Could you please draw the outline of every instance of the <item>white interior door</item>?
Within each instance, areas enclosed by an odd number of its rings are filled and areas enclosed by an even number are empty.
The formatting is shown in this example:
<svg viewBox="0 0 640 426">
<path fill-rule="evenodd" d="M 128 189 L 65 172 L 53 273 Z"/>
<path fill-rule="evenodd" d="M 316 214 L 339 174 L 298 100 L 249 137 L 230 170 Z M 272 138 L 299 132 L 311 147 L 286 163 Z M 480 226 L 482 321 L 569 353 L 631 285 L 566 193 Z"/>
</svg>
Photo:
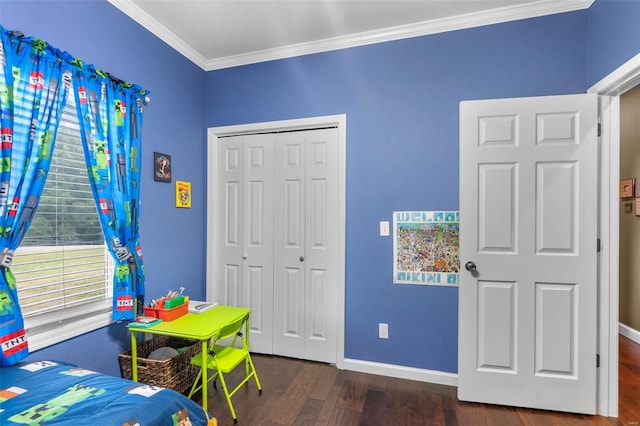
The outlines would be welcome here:
<svg viewBox="0 0 640 426">
<path fill-rule="evenodd" d="M 244 153 L 242 136 L 222 138 L 217 146 L 218 154 L 221 164 L 218 168 L 217 191 L 219 195 L 219 205 L 220 212 L 217 216 L 218 222 L 215 227 L 220 231 L 216 240 L 215 252 L 217 255 L 216 282 L 220 283 L 216 299 L 231 305 L 237 305 L 241 299 L 239 286 L 242 281 L 243 227 L 244 220 L 243 213 L 244 208 L 243 189 L 243 171 Z"/>
<path fill-rule="evenodd" d="M 594 94 L 462 102 L 460 108 L 460 256 L 461 263 L 474 262 L 476 272 L 461 271 L 459 291 L 459 341 L 458 396 L 460 400 L 594 414 L 596 409 L 597 251 L 597 195 L 598 191 L 597 146 L 597 98 Z"/>
<path fill-rule="evenodd" d="M 221 173 L 218 192 L 223 198 L 220 204 L 224 213 L 219 215 L 219 229 L 223 230 L 223 238 L 218 239 L 217 251 L 221 256 L 218 270 L 218 282 L 224 283 L 224 293 L 220 299 L 226 304 L 237 306 L 246 306 L 252 308 L 251 327 L 251 345 L 257 352 L 272 353 L 273 312 L 273 158 L 274 134 L 258 134 L 256 135 L 236 136 L 221 139 L 218 148 L 223 165 L 219 168 Z"/>
<path fill-rule="evenodd" d="M 275 152 L 275 215 L 274 342 L 274 354 L 333 363 L 336 362 L 336 300 L 338 227 L 333 214 L 337 210 L 338 196 L 338 130 L 334 128 L 301 132 L 282 133 L 277 136 Z"/>
</svg>

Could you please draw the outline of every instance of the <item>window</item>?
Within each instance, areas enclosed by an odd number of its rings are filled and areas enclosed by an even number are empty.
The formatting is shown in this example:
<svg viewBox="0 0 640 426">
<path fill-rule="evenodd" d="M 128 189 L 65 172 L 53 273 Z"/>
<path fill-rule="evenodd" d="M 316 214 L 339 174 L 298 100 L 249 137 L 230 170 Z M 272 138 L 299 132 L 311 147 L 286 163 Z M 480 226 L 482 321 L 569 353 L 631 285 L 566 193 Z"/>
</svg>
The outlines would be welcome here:
<svg viewBox="0 0 640 426">
<path fill-rule="evenodd" d="M 15 254 L 11 269 L 15 276 L 18 294 L 31 350 L 39 349 L 109 324 L 111 320 L 113 261 L 105 243 L 90 185 L 84 155 L 73 93 L 70 93 L 61 118 L 49 173 L 37 212 L 27 234 Z"/>
</svg>

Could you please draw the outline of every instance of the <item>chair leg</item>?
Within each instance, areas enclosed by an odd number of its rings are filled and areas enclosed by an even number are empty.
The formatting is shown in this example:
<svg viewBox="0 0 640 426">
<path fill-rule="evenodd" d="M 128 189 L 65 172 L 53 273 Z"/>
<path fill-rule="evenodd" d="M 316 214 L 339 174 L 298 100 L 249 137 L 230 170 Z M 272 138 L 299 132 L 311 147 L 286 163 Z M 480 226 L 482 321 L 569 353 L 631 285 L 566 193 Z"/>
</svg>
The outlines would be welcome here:
<svg viewBox="0 0 640 426">
<path fill-rule="evenodd" d="M 237 425 L 237 418 L 231 399 L 224 377 L 222 374 L 218 374 L 220 381 L 222 385 L 224 394 L 232 416 L 235 425 L 236 423 Z"/>
<path fill-rule="evenodd" d="M 247 360 L 249 364 L 258 389 L 260 395 L 262 394 L 262 390 L 261 385 L 259 381 L 258 375 L 254 365 L 250 356 L 248 354 L 247 359 Z"/>
<path fill-rule="evenodd" d="M 191 397 L 199 388 L 202 375 L 202 368 L 201 368 L 194 382 L 188 395 L 188 398 L 192 398 Z"/>
</svg>

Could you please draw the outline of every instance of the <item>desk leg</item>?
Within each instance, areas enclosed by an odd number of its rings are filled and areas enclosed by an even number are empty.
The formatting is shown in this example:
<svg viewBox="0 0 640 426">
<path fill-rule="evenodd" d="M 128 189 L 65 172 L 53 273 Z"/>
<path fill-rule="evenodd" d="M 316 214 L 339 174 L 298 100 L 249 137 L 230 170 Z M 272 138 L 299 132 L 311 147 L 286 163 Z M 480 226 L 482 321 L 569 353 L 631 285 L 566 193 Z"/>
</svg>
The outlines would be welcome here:
<svg viewBox="0 0 640 426">
<path fill-rule="evenodd" d="M 247 346 L 247 350 L 249 351 L 250 340 L 250 315 L 245 323 L 245 334 L 246 338 L 245 338 Z M 245 376 L 246 378 L 249 374 L 249 363 L 247 359 L 245 359 Z"/>
<path fill-rule="evenodd" d="M 208 359 L 207 360 L 208 352 L 208 341 L 206 340 L 201 341 L 202 347 L 202 352 L 201 350 L 202 358 L 202 406 L 206 413 L 207 412 L 208 398 L 207 392 L 208 382 L 208 363 L 207 365 Z"/>
<path fill-rule="evenodd" d="M 131 339 L 132 347 L 131 345 L 132 355 L 132 380 L 137 382 L 138 377 L 137 366 L 137 349 L 136 332 L 133 330 L 131 330 Z"/>
</svg>

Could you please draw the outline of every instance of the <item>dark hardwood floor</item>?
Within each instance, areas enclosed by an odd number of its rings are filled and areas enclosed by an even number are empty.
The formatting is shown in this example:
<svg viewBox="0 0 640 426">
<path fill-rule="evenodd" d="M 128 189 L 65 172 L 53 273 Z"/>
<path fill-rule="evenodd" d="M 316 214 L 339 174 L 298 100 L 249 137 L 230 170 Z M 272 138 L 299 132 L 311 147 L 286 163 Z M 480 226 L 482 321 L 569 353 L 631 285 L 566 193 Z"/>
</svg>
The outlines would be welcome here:
<svg viewBox="0 0 640 426">
<path fill-rule="evenodd" d="M 263 393 L 259 396 L 254 383 L 241 389 L 233 398 L 239 425 L 250 426 L 316 425 L 323 426 L 358 426 L 463 425 L 509 426 L 514 425 L 607 425 L 640 426 L 640 345 L 620 335 L 619 382 L 619 418 L 579 415 L 538 410 L 461 402 L 457 400 L 455 387 L 425 383 L 341 370 L 329 365 L 286 358 L 254 355 L 253 359 L 263 387 Z M 210 386 L 209 408 L 217 419 L 220 426 L 233 425 L 223 394 Z M 241 368 L 229 375 L 229 381 L 238 380 Z"/>
</svg>

